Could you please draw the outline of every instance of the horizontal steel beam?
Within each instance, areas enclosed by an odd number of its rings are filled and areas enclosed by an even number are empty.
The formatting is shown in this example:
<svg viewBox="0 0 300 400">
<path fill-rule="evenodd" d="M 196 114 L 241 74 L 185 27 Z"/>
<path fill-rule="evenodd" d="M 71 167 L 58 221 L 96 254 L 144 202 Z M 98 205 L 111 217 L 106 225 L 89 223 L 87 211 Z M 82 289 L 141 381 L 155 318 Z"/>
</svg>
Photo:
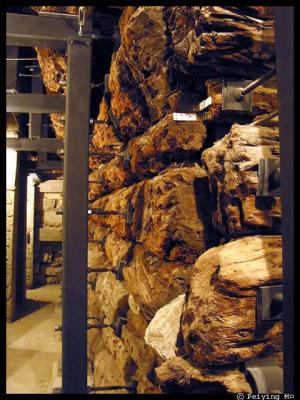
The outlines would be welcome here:
<svg viewBox="0 0 300 400">
<path fill-rule="evenodd" d="M 70 36 L 77 36 L 79 29 L 78 23 L 76 19 L 64 18 L 65 17 L 55 18 L 48 16 L 38 16 L 10 13 L 6 13 L 6 45 L 12 45 L 30 47 L 45 47 L 65 50 L 67 47 L 67 41 Z M 91 23 L 88 19 L 85 21 L 84 32 L 85 35 L 91 35 Z"/>
<path fill-rule="evenodd" d="M 37 151 L 35 152 L 43 151 L 56 152 L 56 151 L 64 148 L 64 143 L 62 140 L 52 139 L 37 139 L 17 138 L 6 138 L 6 146 L 13 149 L 17 151 Z"/>
<path fill-rule="evenodd" d="M 20 168 L 25 169 L 31 171 L 38 171 L 57 170 L 63 170 L 63 162 L 61 161 L 49 161 L 51 160 L 41 162 L 37 161 L 29 161 L 25 160 L 27 161 L 21 161 L 20 164 Z"/>
<path fill-rule="evenodd" d="M 38 138 L 42 136 L 42 121 L 43 117 L 42 114 L 33 113 L 29 115 L 29 127 L 28 134 L 29 138 Z M 43 80 L 41 79 L 32 79 L 31 86 L 31 92 L 37 94 L 42 94 L 43 92 Z"/>
<path fill-rule="evenodd" d="M 6 112 L 32 113 L 44 114 L 55 113 L 63 113 L 65 110 L 65 96 L 61 95 L 53 95 L 18 93 L 14 94 L 6 94 Z"/>
</svg>

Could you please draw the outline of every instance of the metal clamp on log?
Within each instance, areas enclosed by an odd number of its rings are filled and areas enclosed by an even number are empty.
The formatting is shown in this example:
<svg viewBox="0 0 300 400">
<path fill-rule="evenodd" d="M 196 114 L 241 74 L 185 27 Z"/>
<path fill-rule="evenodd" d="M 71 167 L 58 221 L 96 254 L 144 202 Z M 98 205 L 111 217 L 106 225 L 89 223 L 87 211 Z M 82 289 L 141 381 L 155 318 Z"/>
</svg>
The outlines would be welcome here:
<svg viewBox="0 0 300 400">
<path fill-rule="evenodd" d="M 130 384 L 125 386 L 120 385 L 112 386 L 91 387 L 88 386 L 87 391 L 89 393 L 99 391 L 118 390 L 124 389 L 128 391 L 133 394 L 135 394 L 137 393 L 137 389 L 138 381 L 133 377 L 131 380 Z"/>
<path fill-rule="evenodd" d="M 97 157 L 102 158 L 109 158 L 111 159 L 117 157 L 122 157 L 124 162 L 124 167 L 125 169 L 129 169 L 130 167 L 130 155 L 127 147 L 123 152 L 115 153 L 97 152 L 89 152 L 89 156 Z M 102 120 L 101 123 L 103 122 Z"/>
<path fill-rule="evenodd" d="M 93 214 L 100 215 L 120 215 L 126 217 L 126 221 L 127 225 L 131 225 L 133 222 L 133 208 L 131 204 L 131 202 L 129 202 L 127 206 L 127 208 L 126 212 L 112 211 L 105 210 L 99 209 L 89 209 L 88 212 L 89 215 Z M 58 210 L 57 214 L 59 212 Z"/>
<path fill-rule="evenodd" d="M 280 180 L 280 160 L 277 158 L 263 158 L 259 160 L 258 175 L 258 186 L 256 196 L 271 196 L 273 197 L 280 196 L 281 191 Z"/>
<path fill-rule="evenodd" d="M 111 272 L 115 274 L 117 280 L 121 281 L 124 279 L 123 272 L 124 267 L 128 264 L 127 263 L 125 260 L 120 260 L 117 266 L 111 269 L 107 268 L 89 268 L 88 266 L 88 271 L 86 272 L 90 273 L 99 272 L 99 273 L 104 272 Z"/>
<path fill-rule="evenodd" d="M 210 115 L 210 113 L 206 111 L 212 104 L 212 99 L 210 96 L 206 99 L 200 102 L 199 101 L 199 96 L 192 94 L 188 94 L 180 97 L 179 101 L 175 108 L 175 112 L 173 112 L 173 121 L 196 121 L 208 119 Z"/>
<path fill-rule="evenodd" d="M 258 327 L 281 320 L 283 320 L 283 285 L 273 285 L 271 286 L 261 286 L 257 288 L 256 304 L 257 314 L 257 323 Z"/>
<path fill-rule="evenodd" d="M 133 208 L 130 202 L 129 201 L 126 212 L 112 211 L 100 209 L 94 209 L 92 208 L 87 211 L 89 216 L 90 215 L 94 214 L 97 215 L 118 215 L 126 217 L 126 223 L 129 225 L 131 225 L 133 221 Z M 56 215 L 63 215 L 63 211 L 64 210 L 60 209 L 56 211 Z"/>
<path fill-rule="evenodd" d="M 273 394 L 283 394 L 283 369 L 281 368 L 272 360 L 255 359 L 245 362 L 245 373 L 246 377 L 249 382 L 252 389 L 252 393 L 256 394 L 260 393 Z"/>
<path fill-rule="evenodd" d="M 78 20 L 79 30 L 78 34 L 79 36 L 83 36 L 83 27 L 85 23 L 85 19 L 86 9 L 84 6 L 80 6 L 78 10 Z"/>
<path fill-rule="evenodd" d="M 98 240 L 90 239 L 87 241 L 90 243 L 100 243 L 101 245 L 102 246 L 103 246 L 106 240 L 106 237 Z"/>
<path fill-rule="evenodd" d="M 225 79 L 223 80 L 222 95 L 222 110 L 242 111 L 247 112 L 253 112 L 253 90 L 268 80 L 276 74 L 276 68 L 273 68 L 261 77 L 253 81 L 248 80 L 240 81 L 232 81 Z"/>
<path fill-rule="evenodd" d="M 116 323 L 116 324 L 93 324 L 87 324 L 87 329 L 94 329 L 109 328 L 113 328 L 115 336 L 116 336 L 119 338 L 121 338 L 122 329 L 123 325 L 126 325 L 127 323 L 127 319 L 122 317 L 119 317 Z"/>
<path fill-rule="evenodd" d="M 104 184 L 105 182 L 103 176 L 101 176 L 100 175 L 99 180 L 88 181 L 88 184 Z"/>
<path fill-rule="evenodd" d="M 124 141 L 124 137 L 121 133 L 119 125 L 119 120 L 115 116 L 113 113 L 111 105 L 111 93 L 109 89 L 109 74 L 106 74 L 104 78 L 104 97 L 108 107 L 108 115 L 113 128 L 115 134 L 119 140 Z"/>
</svg>

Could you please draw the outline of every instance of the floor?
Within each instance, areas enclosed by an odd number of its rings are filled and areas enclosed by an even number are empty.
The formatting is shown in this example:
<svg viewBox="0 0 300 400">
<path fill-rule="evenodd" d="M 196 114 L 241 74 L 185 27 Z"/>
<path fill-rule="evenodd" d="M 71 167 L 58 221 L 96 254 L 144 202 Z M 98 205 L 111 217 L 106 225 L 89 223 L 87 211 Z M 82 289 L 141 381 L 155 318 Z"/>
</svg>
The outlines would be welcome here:
<svg viewBox="0 0 300 400">
<path fill-rule="evenodd" d="M 61 333 L 54 331 L 54 326 L 60 323 L 61 318 L 59 305 L 60 285 L 48 285 L 32 290 L 27 290 L 27 301 L 20 313 L 21 318 L 12 323 L 7 323 L 7 360 L 6 365 L 7 387 L 7 393 L 52 393 L 53 381 L 53 371 L 58 364 L 60 359 L 61 349 L 60 337 Z"/>
</svg>

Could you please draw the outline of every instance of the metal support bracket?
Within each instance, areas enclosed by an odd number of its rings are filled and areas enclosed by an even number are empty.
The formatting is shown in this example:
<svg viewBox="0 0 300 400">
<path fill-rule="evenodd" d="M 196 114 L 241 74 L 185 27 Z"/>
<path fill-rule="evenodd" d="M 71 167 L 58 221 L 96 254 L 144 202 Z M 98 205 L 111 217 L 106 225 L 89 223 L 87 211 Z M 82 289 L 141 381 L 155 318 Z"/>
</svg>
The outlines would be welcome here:
<svg viewBox="0 0 300 400">
<path fill-rule="evenodd" d="M 126 221 L 127 225 L 131 225 L 133 222 L 133 213 L 134 211 L 130 201 L 127 206 L 126 212 L 112 211 L 105 210 L 101 209 L 89 209 L 88 212 L 89 215 L 95 214 L 98 215 L 120 215 L 126 217 Z M 59 214 L 62 213 L 62 210 L 59 210 L 55 213 Z"/>
<path fill-rule="evenodd" d="M 127 322 L 126 318 L 121 317 L 119 318 L 118 318 L 117 322 L 114 327 L 114 334 L 119 338 L 121 338 L 122 330 L 123 325 L 126 325 L 127 323 Z"/>
<path fill-rule="evenodd" d="M 90 273 L 94 273 L 111 272 L 115 274 L 117 279 L 117 280 L 121 281 L 124 279 L 123 272 L 124 267 L 127 265 L 127 262 L 123 260 L 120 260 L 117 266 L 111 269 L 107 268 L 88 268 L 87 272 Z"/>
<path fill-rule="evenodd" d="M 124 279 L 123 270 L 127 263 L 125 260 L 120 260 L 117 266 L 113 271 L 116 275 L 117 280 L 122 281 Z"/>
<path fill-rule="evenodd" d="M 273 360 L 255 359 L 245 362 L 245 374 L 252 388 L 253 393 L 258 394 L 258 393 L 275 394 L 283 394 L 283 369 L 278 366 Z"/>
<path fill-rule="evenodd" d="M 232 81 L 224 79 L 223 83 L 222 94 L 222 110 L 231 110 L 249 112 L 253 112 L 253 93 L 254 89 L 261 85 L 277 73 L 275 67 L 261 77 L 253 81 Z"/>
<path fill-rule="evenodd" d="M 92 214 L 99 215 L 105 215 L 103 216 L 110 215 L 118 215 L 126 217 L 126 221 L 127 225 L 131 225 L 133 222 L 133 213 L 134 211 L 130 201 L 127 206 L 126 212 L 112 211 L 100 209 L 96 209 L 92 208 L 87 210 L 88 215 L 94 215 Z M 60 209 L 56 211 L 56 215 L 63 215 L 64 213 L 62 209 Z"/>
<path fill-rule="evenodd" d="M 54 152 L 64 147 L 64 141 L 56 139 L 49 139 L 47 138 L 39 139 L 17 138 L 6 138 L 6 146 L 13 149 L 17 151 L 34 151 L 41 152 L 43 151 Z"/>
<path fill-rule="evenodd" d="M 258 186 L 256 196 L 274 196 L 272 197 L 280 196 L 281 191 L 280 180 L 280 161 L 278 158 L 274 159 L 268 158 L 263 158 L 259 160 L 258 177 Z"/>
<path fill-rule="evenodd" d="M 253 109 L 253 92 L 248 93 L 248 94 L 243 96 L 241 100 L 237 100 L 236 95 L 236 90 L 240 88 L 241 86 L 250 84 L 253 81 L 247 80 L 243 81 L 237 80 L 239 81 L 232 81 L 225 78 L 223 82 L 222 93 L 222 110 L 239 111 L 247 112 L 251 113 Z"/>
<path fill-rule="evenodd" d="M 65 103 L 66 97 L 62 95 L 54 95 L 36 94 L 18 93 L 14 94 L 8 93 L 6 96 L 6 112 L 29 113 L 45 114 L 54 113 L 60 113 L 65 111 Z"/>
<path fill-rule="evenodd" d="M 127 147 L 124 152 L 120 154 L 123 156 L 124 166 L 124 167 L 126 170 L 130 168 L 130 158 L 131 160 L 130 155 Z"/>
<path fill-rule="evenodd" d="M 83 36 L 83 27 L 85 23 L 85 18 L 86 10 L 84 6 L 80 6 L 78 10 L 78 20 L 79 30 L 78 34 L 79 36 Z"/>
<path fill-rule="evenodd" d="M 124 389 L 129 391 L 130 393 L 135 394 L 137 393 L 137 390 L 138 380 L 133 377 L 131 380 L 130 384 L 125 386 L 121 385 L 109 386 L 89 387 L 88 385 L 88 393 L 98 391 L 118 390 Z"/>
<path fill-rule="evenodd" d="M 116 323 L 117 324 L 105 324 L 101 323 L 97 324 L 87 324 L 87 329 L 96 329 L 113 328 L 115 336 L 121 338 L 122 329 L 123 325 L 126 325 L 127 323 L 127 319 L 123 317 L 119 317 Z"/>
<path fill-rule="evenodd" d="M 279 320 L 283 319 L 283 285 L 273 285 L 271 286 L 261 286 L 257 288 L 257 301 L 256 305 L 257 311 L 257 322 L 258 326 L 264 325 L 271 322 L 272 323 Z"/>
<path fill-rule="evenodd" d="M 191 95 L 187 95 L 181 96 L 175 108 L 175 112 L 173 112 L 173 121 L 193 121 L 204 120 L 209 116 L 209 112 L 205 111 L 212 105 L 212 97 L 210 96 L 206 99 L 200 102 L 198 101 L 199 96 Z"/>
<path fill-rule="evenodd" d="M 6 44 L 10 45 L 30 47 L 45 47 L 65 50 L 67 46 L 67 41 L 69 37 L 78 35 L 78 17 L 73 18 L 69 16 L 59 15 L 59 18 L 52 13 L 41 17 L 41 12 L 39 16 L 9 13 L 6 13 Z M 85 23 L 85 35 L 92 35 L 92 26 L 91 21 L 87 20 Z"/>
<path fill-rule="evenodd" d="M 124 167 L 125 169 L 129 169 L 130 167 L 130 155 L 127 147 L 125 150 L 125 151 L 117 153 L 96 152 L 89 152 L 89 156 L 93 157 L 97 157 L 107 159 L 112 159 L 116 157 L 122 157 L 124 162 Z"/>
<path fill-rule="evenodd" d="M 104 97 L 108 107 L 108 113 L 109 119 L 113 127 L 114 132 L 117 137 L 122 141 L 124 141 L 124 138 L 121 133 L 119 125 L 119 121 L 117 118 L 113 113 L 111 105 L 111 94 L 109 88 L 109 74 L 106 74 L 104 78 Z"/>
</svg>

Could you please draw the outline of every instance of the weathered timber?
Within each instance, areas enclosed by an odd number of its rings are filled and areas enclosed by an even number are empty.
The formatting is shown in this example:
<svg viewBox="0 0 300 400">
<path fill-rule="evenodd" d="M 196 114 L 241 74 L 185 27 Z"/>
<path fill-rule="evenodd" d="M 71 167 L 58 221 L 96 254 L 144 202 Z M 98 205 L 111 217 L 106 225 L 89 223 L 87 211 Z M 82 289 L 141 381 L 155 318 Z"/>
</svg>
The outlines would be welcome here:
<svg viewBox="0 0 300 400">
<path fill-rule="evenodd" d="M 141 179 L 153 176 L 162 170 L 172 161 L 181 161 L 195 156 L 201 149 L 204 143 L 206 136 L 206 129 L 202 121 L 188 122 L 173 121 L 172 113 L 169 113 L 157 123 L 143 134 L 131 140 L 128 144 L 127 149 L 130 159 L 130 163 L 129 167 L 126 166 L 122 155 L 117 156 L 106 164 L 101 166 L 91 174 L 89 180 L 93 182 L 100 182 L 90 184 L 89 200 L 93 200 L 105 194 L 129 185 Z"/>
<path fill-rule="evenodd" d="M 237 368 L 209 369 L 196 368 L 193 366 L 186 360 L 180 357 L 172 357 L 159 367 L 155 369 L 157 379 L 163 390 L 163 393 L 184 393 L 188 394 L 195 393 L 215 394 L 224 393 L 252 393 L 251 388 L 245 377 L 244 373 Z"/>
<path fill-rule="evenodd" d="M 133 295 L 134 299 L 140 307 L 142 314 L 146 316 L 149 321 L 152 318 L 157 310 L 174 299 L 180 294 L 185 293 L 189 287 L 190 278 L 192 271 L 192 265 L 188 265 L 178 262 L 168 262 L 160 259 L 151 252 L 146 250 L 144 246 L 137 244 L 134 248 L 132 262 L 123 270 L 124 278 L 124 284 L 130 293 Z"/>
<path fill-rule="evenodd" d="M 163 11 L 165 7 L 159 6 L 141 6 L 132 14 L 122 34 L 122 45 L 124 49 L 124 56 L 135 80 L 138 84 L 147 104 L 150 116 L 152 121 L 156 121 L 161 118 L 169 111 L 173 109 L 176 99 L 178 95 L 178 91 L 172 90 L 169 83 L 168 68 L 165 61 L 169 45 Z"/>
<path fill-rule="evenodd" d="M 118 316 L 126 316 L 128 309 L 128 296 L 129 294 L 122 283 L 116 279 L 116 276 L 111 272 L 103 272 L 98 275 L 95 291 L 97 296 L 97 300 L 105 316 L 104 323 L 109 324 L 116 323 Z"/>
<path fill-rule="evenodd" d="M 279 131 L 275 124 L 270 127 L 233 124 L 229 133 L 210 148 L 204 151 L 202 155 L 202 160 L 207 171 L 210 183 L 211 192 L 217 199 L 217 209 L 214 214 L 214 224 L 222 233 L 231 235 L 253 233 L 276 233 L 280 231 L 281 217 L 281 204 L 280 197 L 256 197 L 258 182 L 258 166 L 260 158 L 279 158 Z"/>
<path fill-rule="evenodd" d="M 273 67 L 275 59 L 274 32 L 274 18 L 272 12 L 272 7 L 267 7 L 263 10 L 251 7 L 241 7 L 199 6 L 197 7 L 167 7 L 165 11 L 165 17 L 172 40 L 173 51 L 170 55 L 170 62 L 175 70 L 180 70 L 186 74 L 193 73 L 205 79 L 209 79 L 222 76 L 253 79 L 257 77 Z"/>
<path fill-rule="evenodd" d="M 199 258 L 196 262 L 191 280 L 191 285 L 187 304 L 182 321 L 182 328 L 186 351 L 194 364 L 200 366 L 213 366 L 237 363 L 266 354 L 282 352 L 282 321 L 272 322 L 262 327 L 257 325 L 256 318 L 256 291 L 258 286 L 265 285 L 280 284 L 282 280 L 282 236 L 251 236 L 236 240 L 221 246 L 210 249 Z"/>
<path fill-rule="evenodd" d="M 160 389 L 151 377 L 153 374 L 153 369 L 157 362 L 155 353 L 152 348 L 145 343 L 144 339 L 144 335 L 147 323 L 144 317 L 140 314 L 136 315 L 130 309 L 127 315 L 128 322 L 122 329 L 122 340 L 126 349 L 139 368 L 135 371 L 135 376 L 138 380 L 137 393 L 161 393 Z"/>
<path fill-rule="evenodd" d="M 150 120 L 148 110 L 143 96 L 136 82 L 133 78 L 130 70 L 124 59 L 125 59 L 122 46 L 117 52 L 113 54 L 109 78 L 109 86 L 111 101 L 109 105 L 103 97 L 97 119 L 108 123 L 98 124 L 94 126 L 94 133 L 93 144 L 96 149 L 104 151 L 108 148 L 110 150 L 114 145 L 116 150 L 120 150 L 122 146 L 122 142 L 134 137 L 137 133 L 146 130 L 150 125 Z M 108 109 L 110 105 L 113 114 L 118 121 L 119 127 L 118 133 L 109 120 Z"/>
<path fill-rule="evenodd" d="M 91 329 L 88 333 L 88 357 L 92 367 L 94 384 L 96 387 L 111 386 L 128 385 L 137 368 L 135 363 L 123 344 L 122 340 L 115 336 L 112 328 L 106 328 L 104 329 Z M 129 393 L 124 389 L 118 390 L 117 393 L 124 394 Z M 115 393 L 117 391 L 105 391 L 106 394 Z M 99 393 L 103 393 L 100 390 Z"/>
<path fill-rule="evenodd" d="M 92 208 L 97 208 L 109 211 L 125 212 L 130 201 L 133 208 L 133 224 L 128 224 L 124 215 L 110 215 L 106 216 L 94 215 L 90 217 L 93 221 L 111 229 L 117 236 L 131 238 L 145 245 L 147 249 L 159 257 L 174 261 L 192 262 L 209 247 L 217 242 L 217 237 L 208 233 L 210 229 L 210 214 L 211 200 L 207 185 L 207 176 L 203 169 L 196 165 L 174 165 L 153 178 L 119 190 L 110 195 L 105 196 L 92 203 Z"/>
</svg>

